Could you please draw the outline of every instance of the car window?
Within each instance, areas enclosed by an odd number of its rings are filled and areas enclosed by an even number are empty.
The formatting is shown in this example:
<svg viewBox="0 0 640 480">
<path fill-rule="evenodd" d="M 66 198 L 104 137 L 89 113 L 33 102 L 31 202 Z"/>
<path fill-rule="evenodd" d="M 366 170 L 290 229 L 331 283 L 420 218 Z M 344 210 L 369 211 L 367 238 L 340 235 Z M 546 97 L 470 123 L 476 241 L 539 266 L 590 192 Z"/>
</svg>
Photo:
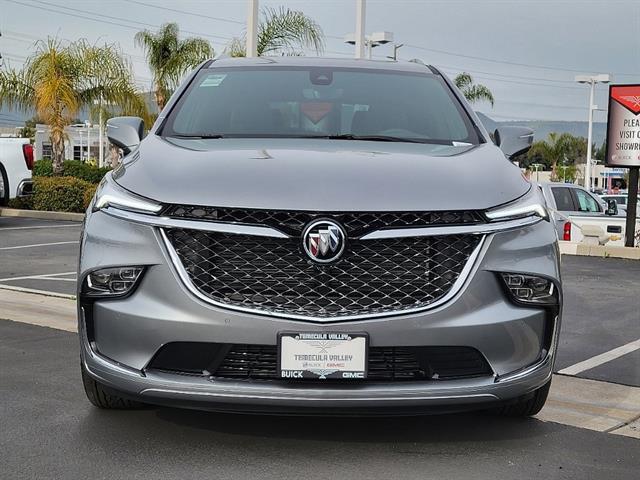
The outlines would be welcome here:
<svg viewBox="0 0 640 480">
<path fill-rule="evenodd" d="M 600 206 L 593 197 L 586 192 L 582 190 L 578 189 L 574 189 L 575 194 L 578 202 L 578 211 L 585 212 L 600 212 Z"/>
<path fill-rule="evenodd" d="M 558 211 L 575 211 L 576 209 L 574 205 L 573 199 L 569 188 L 565 187 L 552 187 L 551 190 L 555 199 L 556 207 Z"/>
<path fill-rule="evenodd" d="M 390 136 L 434 143 L 446 143 L 461 142 L 477 144 L 480 140 L 468 116 L 441 77 L 430 73 L 354 68 L 346 68 L 263 66 L 204 69 L 198 74 L 169 115 L 161 133 L 164 136 L 195 136 L 220 135 L 227 137 L 295 137 L 344 135 L 365 136 Z"/>
</svg>

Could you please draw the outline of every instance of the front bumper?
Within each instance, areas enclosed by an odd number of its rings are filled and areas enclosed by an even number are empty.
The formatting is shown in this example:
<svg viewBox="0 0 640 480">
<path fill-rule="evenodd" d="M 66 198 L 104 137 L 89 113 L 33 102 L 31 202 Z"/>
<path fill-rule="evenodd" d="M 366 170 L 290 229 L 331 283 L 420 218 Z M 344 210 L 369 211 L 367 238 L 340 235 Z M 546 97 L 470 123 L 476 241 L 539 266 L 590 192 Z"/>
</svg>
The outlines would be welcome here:
<svg viewBox="0 0 640 480">
<path fill-rule="evenodd" d="M 123 221 L 99 212 L 87 216 L 80 257 L 80 281 L 91 269 L 122 265 L 147 265 L 148 269 L 135 293 L 128 298 L 79 304 L 82 360 L 87 373 L 104 385 L 143 402 L 202 408 L 229 408 L 243 410 L 303 409 L 436 408 L 470 409 L 487 404 L 506 401 L 529 393 L 546 383 L 551 377 L 561 313 L 513 305 L 505 296 L 494 272 L 505 271 L 544 275 L 560 282 L 555 232 L 547 222 L 541 222 L 518 229 L 488 235 L 479 258 L 461 290 L 447 303 L 427 311 L 388 317 L 326 323 L 320 323 L 237 312 L 213 306 L 194 296 L 180 280 L 168 257 L 156 227 Z M 368 332 L 372 346 L 464 345 L 475 348 L 484 354 L 495 375 L 460 380 L 339 384 L 299 384 L 280 381 L 258 381 L 214 379 L 146 370 L 146 366 L 160 347 L 168 342 L 191 341 L 274 345 L 278 332 L 285 331 Z"/>
</svg>

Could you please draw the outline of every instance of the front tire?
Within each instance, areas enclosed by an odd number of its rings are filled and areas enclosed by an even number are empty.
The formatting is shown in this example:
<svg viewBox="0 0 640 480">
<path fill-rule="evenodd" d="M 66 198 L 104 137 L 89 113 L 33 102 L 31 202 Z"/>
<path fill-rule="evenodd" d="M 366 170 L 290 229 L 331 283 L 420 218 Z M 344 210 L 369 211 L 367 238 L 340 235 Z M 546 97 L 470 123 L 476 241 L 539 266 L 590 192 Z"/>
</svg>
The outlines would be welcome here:
<svg viewBox="0 0 640 480">
<path fill-rule="evenodd" d="M 8 180 L 6 172 L 2 164 L 0 164 L 0 206 L 4 206 L 8 204 L 9 198 L 9 192 L 10 192 Z"/>
<path fill-rule="evenodd" d="M 146 407 L 145 404 L 124 398 L 113 394 L 108 391 L 98 382 L 91 377 L 86 370 L 83 364 L 81 366 L 82 380 L 86 396 L 91 403 L 95 406 L 102 409 L 116 409 L 120 410 L 127 409 L 140 409 Z"/>
<path fill-rule="evenodd" d="M 547 383 L 540 387 L 532 393 L 520 398 L 514 403 L 505 405 L 496 409 L 495 413 L 503 416 L 512 417 L 528 417 L 533 416 L 540 412 L 544 406 L 547 399 L 551 384 L 551 379 Z"/>
</svg>

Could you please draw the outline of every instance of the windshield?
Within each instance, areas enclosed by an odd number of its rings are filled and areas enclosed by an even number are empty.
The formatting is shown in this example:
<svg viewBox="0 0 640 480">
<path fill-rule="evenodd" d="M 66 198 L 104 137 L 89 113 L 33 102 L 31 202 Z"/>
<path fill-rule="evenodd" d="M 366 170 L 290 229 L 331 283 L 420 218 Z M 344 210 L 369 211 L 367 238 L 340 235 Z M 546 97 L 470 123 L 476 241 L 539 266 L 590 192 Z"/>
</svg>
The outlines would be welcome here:
<svg viewBox="0 0 640 480">
<path fill-rule="evenodd" d="M 205 69 L 198 74 L 170 113 L 162 129 L 162 136 L 189 137 L 294 137 L 341 138 L 351 140 L 412 141 L 449 144 L 460 143 L 476 144 L 480 141 L 466 113 L 441 77 L 430 73 L 412 73 L 370 69 L 273 67 L 247 68 Z"/>
</svg>

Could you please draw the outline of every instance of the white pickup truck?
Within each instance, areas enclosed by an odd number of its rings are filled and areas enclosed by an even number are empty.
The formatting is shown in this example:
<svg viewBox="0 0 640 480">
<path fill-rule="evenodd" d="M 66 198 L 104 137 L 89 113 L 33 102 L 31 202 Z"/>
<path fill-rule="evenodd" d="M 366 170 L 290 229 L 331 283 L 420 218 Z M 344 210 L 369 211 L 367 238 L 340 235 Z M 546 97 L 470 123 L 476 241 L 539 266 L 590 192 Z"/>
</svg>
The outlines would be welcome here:
<svg viewBox="0 0 640 480">
<path fill-rule="evenodd" d="M 599 197 L 589 192 L 584 188 L 574 184 L 554 183 L 539 183 L 548 206 L 550 207 L 552 219 L 555 223 L 557 233 L 560 241 L 582 242 L 586 232 L 592 237 L 597 231 L 599 241 L 608 245 L 623 246 L 625 242 L 626 219 L 624 215 L 608 211 L 608 205 Z M 635 226 L 636 236 L 640 234 L 640 218 L 637 218 Z"/>
<path fill-rule="evenodd" d="M 0 137 L 0 206 L 5 205 L 10 199 L 31 194 L 32 190 L 32 172 L 34 161 L 34 155 L 33 146 L 27 138 Z"/>
</svg>

